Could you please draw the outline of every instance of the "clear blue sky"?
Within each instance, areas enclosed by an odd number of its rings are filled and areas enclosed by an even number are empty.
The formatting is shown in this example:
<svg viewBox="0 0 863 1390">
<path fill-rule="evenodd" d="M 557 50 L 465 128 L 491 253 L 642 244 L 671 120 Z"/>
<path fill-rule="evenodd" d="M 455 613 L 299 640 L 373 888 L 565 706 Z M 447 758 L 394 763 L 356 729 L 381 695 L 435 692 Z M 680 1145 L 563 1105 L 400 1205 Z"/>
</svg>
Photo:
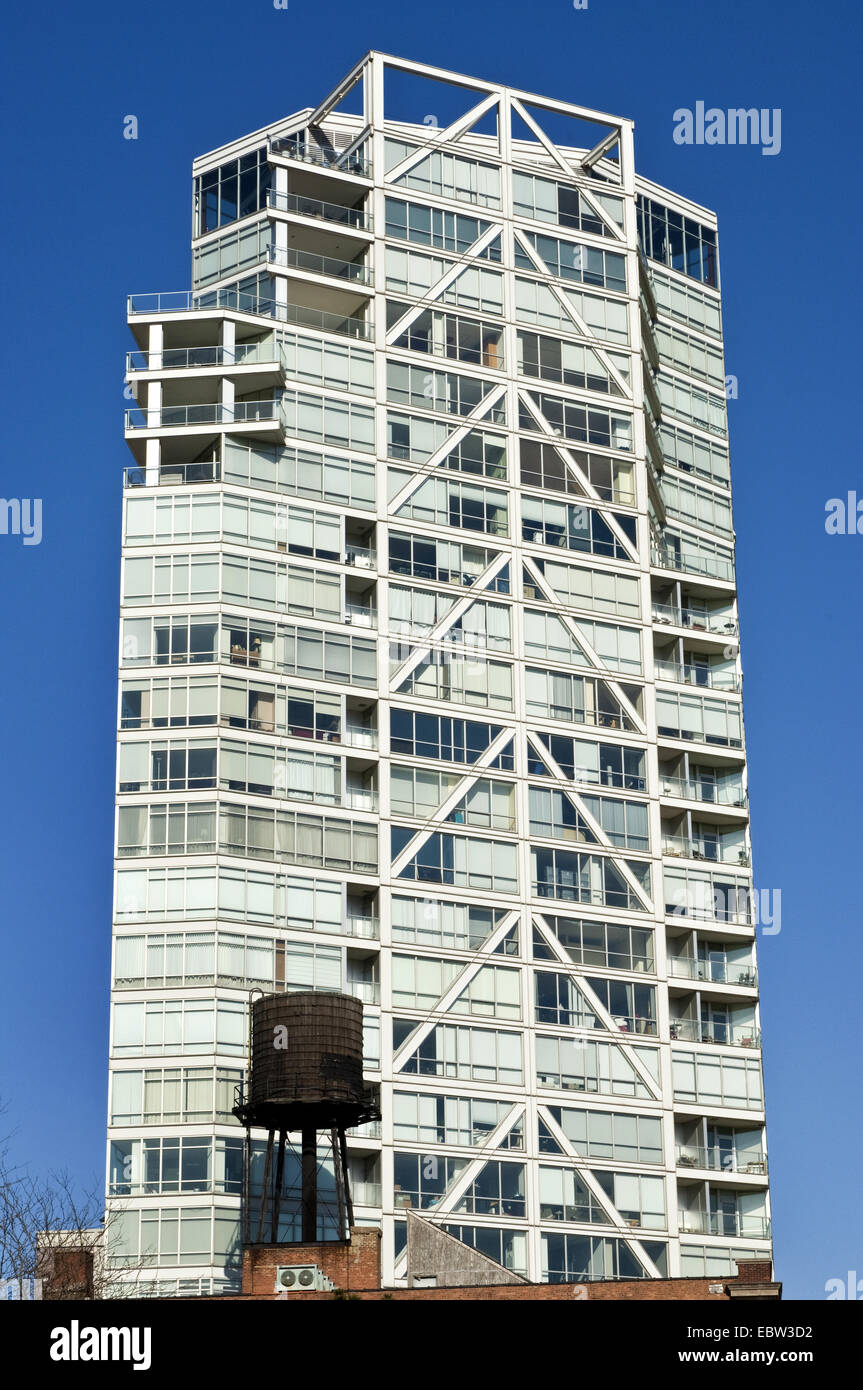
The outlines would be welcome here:
<svg viewBox="0 0 863 1390">
<path fill-rule="evenodd" d="M 2 496 L 44 499 L 43 544 L 0 536 L 4 679 L 0 691 L 3 945 L 1 1086 L 18 1155 L 42 1168 L 65 1165 L 82 1180 L 101 1178 L 104 1146 L 112 813 L 123 410 L 124 298 L 128 291 L 174 290 L 189 285 L 190 166 L 193 156 L 317 101 L 371 47 L 634 117 L 638 169 L 719 211 L 728 369 L 740 382 L 730 410 L 757 886 L 782 890 L 783 930 L 760 945 L 777 1265 L 788 1296 L 823 1298 L 825 1280 L 863 1266 L 863 1220 L 859 1198 L 860 1106 L 860 851 L 863 754 L 856 732 L 863 665 L 858 637 L 863 536 L 826 536 L 824 502 L 863 486 L 860 443 L 845 417 L 859 396 L 860 228 L 859 84 L 860 12 L 855 3 L 735 2 L 721 6 L 594 0 L 579 12 L 568 1 L 424 6 L 291 2 L 286 12 L 266 0 L 213 0 L 193 6 L 158 0 L 137 6 L 84 2 L 74 5 L 16 5 L 6 14 L 2 63 L 5 173 Z M 767 158 L 754 148 L 676 145 L 671 114 L 700 100 L 708 106 L 782 108 L 782 153 Z M 123 140 L 123 117 L 138 116 L 139 140 Z M 839 724 L 828 752 L 826 725 Z"/>
</svg>

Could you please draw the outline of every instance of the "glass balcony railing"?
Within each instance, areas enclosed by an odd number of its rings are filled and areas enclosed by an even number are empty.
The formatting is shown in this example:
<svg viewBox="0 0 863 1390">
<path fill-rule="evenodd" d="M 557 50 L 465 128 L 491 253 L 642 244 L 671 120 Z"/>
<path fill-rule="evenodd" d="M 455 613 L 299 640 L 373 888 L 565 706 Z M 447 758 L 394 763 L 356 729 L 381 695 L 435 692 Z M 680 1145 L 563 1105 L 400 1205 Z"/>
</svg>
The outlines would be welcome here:
<svg viewBox="0 0 863 1390">
<path fill-rule="evenodd" d="M 126 431 L 205 426 L 228 425 L 234 426 L 252 423 L 279 423 L 281 419 L 280 403 L 275 400 L 236 401 L 232 407 L 219 402 L 190 405 L 163 406 L 159 409 L 134 407 L 126 411 Z"/>
<path fill-rule="evenodd" d="M 670 956 L 668 960 L 669 974 L 675 977 L 690 979 L 715 984 L 724 984 L 740 987 L 755 987 L 757 983 L 757 972 L 751 962 L 733 962 L 721 959 L 696 959 L 689 957 L 678 957 Z"/>
<path fill-rule="evenodd" d="M 767 1164 L 766 1155 L 762 1152 L 738 1152 L 716 1145 L 705 1147 L 690 1145 L 677 1145 L 676 1162 L 678 1168 L 693 1168 L 758 1176 L 767 1174 Z"/>
<path fill-rule="evenodd" d="M 739 673 L 732 669 L 725 669 L 687 662 L 682 663 L 666 660 L 654 660 L 655 680 L 695 685 L 727 692 L 739 692 L 741 683 Z"/>
<path fill-rule="evenodd" d="M 355 207 L 306 197 L 290 193 L 281 193 L 271 188 L 267 194 L 267 205 L 277 210 L 304 217 L 322 220 L 364 230 L 372 230 L 372 215 L 363 207 Z"/>
<path fill-rule="evenodd" d="M 348 543 L 345 548 L 347 563 L 352 566 L 365 569 L 375 569 L 377 562 L 376 551 L 371 548 Z"/>
<path fill-rule="evenodd" d="M 376 1005 L 380 1003 L 380 983 L 375 980 L 356 979 L 347 981 L 346 988 L 348 993 L 359 999 L 364 1003 Z"/>
<path fill-rule="evenodd" d="M 302 305 L 277 303 L 272 297 L 263 297 L 241 292 L 229 286 L 219 290 L 164 292 L 128 296 L 128 317 L 145 316 L 160 317 L 167 314 L 195 312 L 205 313 L 225 310 L 313 328 L 318 330 L 372 341 L 374 334 L 373 326 L 363 318 L 324 311 Z"/>
<path fill-rule="evenodd" d="M 702 1211 L 679 1212 L 678 1222 L 680 1231 L 687 1234 L 695 1234 L 755 1239 L 769 1239 L 771 1228 L 769 1219 L 762 1215 L 755 1215 L 737 1211 L 708 1212 Z"/>
<path fill-rule="evenodd" d="M 653 546 L 651 553 L 651 561 L 654 566 L 664 569 L 700 575 L 731 583 L 735 583 L 735 568 L 732 560 L 719 556 L 714 556 L 686 551 L 681 552 L 671 548 Z"/>
<path fill-rule="evenodd" d="M 296 136 L 268 141 L 267 153 L 283 158 L 328 169 L 335 172 L 371 178 L 372 174 L 372 163 L 360 152 L 340 152 L 299 140 Z"/>
<path fill-rule="evenodd" d="M 663 854 L 678 857 L 682 857 L 743 866 L 749 866 L 749 853 L 745 846 L 735 843 L 725 845 L 720 838 L 704 835 L 683 836 L 667 835 L 663 837 Z"/>
<path fill-rule="evenodd" d="M 343 621 L 354 626 L 373 628 L 377 626 L 377 608 L 356 603 L 346 602 L 343 606 Z"/>
<path fill-rule="evenodd" d="M 148 486 L 182 486 L 200 483 L 213 483 L 221 480 L 221 464 L 215 460 L 185 464 L 163 464 L 157 468 L 131 467 L 124 469 L 124 484 L 126 488 L 132 488 Z"/>
<path fill-rule="evenodd" d="M 180 348 L 165 348 L 155 352 L 133 351 L 127 354 L 127 372 L 160 371 L 226 366 L 248 365 L 262 363 L 281 366 L 282 357 L 276 344 L 271 341 L 264 343 L 239 343 L 232 347 L 221 345 Z"/>
<path fill-rule="evenodd" d="M 662 775 L 660 783 L 660 795 L 741 809 L 747 806 L 748 798 L 742 787 L 697 779 L 690 779 Z"/>
<path fill-rule="evenodd" d="M 350 1192 L 353 1203 L 358 1206 L 381 1207 L 381 1184 L 351 1179 L 350 1184 Z"/>
<path fill-rule="evenodd" d="M 349 912 L 345 918 L 341 930 L 346 934 L 366 939 L 378 939 L 380 935 L 380 924 L 379 917 L 372 915 L 364 915 Z"/>
<path fill-rule="evenodd" d="M 669 1033 L 672 1041 L 698 1042 L 729 1046 L 760 1048 L 761 1042 L 761 1031 L 750 1023 L 740 1024 L 723 1020 L 674 1019 L 669 1022 Z"/>
<path fill-rule="evenodd" d="M 350 281 L 369 286 L 373 285 L 373 274 L 371 269 L 364 261 L 347 261 L 310 252 L 296 248 L 281 248 L 270 245 L 268 252 L 269 262 L 288 269 L 298 269 L 330 278 Z"/>
<path fill-rule="evenodd" d="M 720 613 L 712 613 L 684 607 L 679 608 L 675 605 L 654 603 L 652 608 L 654 623 L 678 626 L 694 630 L 730 636 L 737 635 L 738 624 L 731 615 Z"/>
</svg>

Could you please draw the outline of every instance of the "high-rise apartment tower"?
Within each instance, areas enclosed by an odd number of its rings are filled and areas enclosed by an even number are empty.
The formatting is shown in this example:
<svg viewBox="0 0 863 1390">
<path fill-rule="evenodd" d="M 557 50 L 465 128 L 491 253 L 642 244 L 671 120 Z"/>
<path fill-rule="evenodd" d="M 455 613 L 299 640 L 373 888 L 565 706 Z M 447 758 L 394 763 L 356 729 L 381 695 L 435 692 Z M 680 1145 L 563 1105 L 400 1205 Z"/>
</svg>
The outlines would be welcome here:
<svg viewBox="0 0 863 1390">
<path fill-rule="evenodd" d="M 535 1281 L 734 1273 L 736 1259 L 769 1258 L 770 1235 L 716 223 L 714 214 L 634 173 L 632 121 L 371 52 L 324 102 L 195 160 L 191 292 L 131 296 L 127 438 L 134 460 L 125 482 L 109 1155 L 112 1261 L 161 1293 L 235 1285 L 244 1135 L 230 1114 L 246 1058 L 249 991 L 310 989 L 354 991 L 365 1003 L 365 1069 L 384 1118 L 348 1138 L 357 1221 L 382 1226 L 385 1281 L 402 1277 L 407 1207 Z M 299 1238 L 296 1161 L 286 1169 L 281 1237 Z M 322 1146 L 319 1190 L 326 1191 L 332 1156 Z"/>
</svg>

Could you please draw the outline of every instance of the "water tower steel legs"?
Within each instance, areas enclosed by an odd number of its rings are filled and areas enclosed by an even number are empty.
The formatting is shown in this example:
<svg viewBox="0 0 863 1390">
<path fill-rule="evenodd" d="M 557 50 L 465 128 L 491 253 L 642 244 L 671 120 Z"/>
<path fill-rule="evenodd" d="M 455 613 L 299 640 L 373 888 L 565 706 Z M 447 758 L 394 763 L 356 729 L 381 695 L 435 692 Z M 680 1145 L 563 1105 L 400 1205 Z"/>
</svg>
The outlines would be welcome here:
<svg viewBox="0 0 863 1390">
<path fill-rule="evenodd" d="M 279 1135 L 273 1214 L 271 1233 L 271 1240 L 274 1245 L 279 1239 L 279 1222 L 284 1171 L 286 1136 L 286 1130 L 280 1130 Z"/>
<path fill-rule="evenodd" d="M 317 1239 L 317 1154 L 316 1129 L 309 1127 L 303 1127 L 302 1133 L 302 1240 L 306 1243 L 315 1243 Z"/>
</svg>

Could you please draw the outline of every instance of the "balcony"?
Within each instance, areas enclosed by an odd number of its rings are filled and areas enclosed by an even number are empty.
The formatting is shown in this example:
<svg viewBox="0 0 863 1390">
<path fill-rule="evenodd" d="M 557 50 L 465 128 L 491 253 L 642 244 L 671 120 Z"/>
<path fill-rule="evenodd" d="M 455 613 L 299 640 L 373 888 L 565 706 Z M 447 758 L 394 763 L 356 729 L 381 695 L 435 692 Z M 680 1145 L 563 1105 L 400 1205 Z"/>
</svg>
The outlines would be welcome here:
<svg viewBox="0 0 863 1390">
<path fill-rule="evenodd" d="M 741 684 L 739 673 L 734 670 L 700 664 L 656 659 L 654 665 L 655 679 L 659 681 L 681 683 L 728 692 L 740 692 Z"/>
<path fill-rule="evenodd" d="M 283 366 L 283 356 L 272 341 L 262 342 L 238 343 L 232 348 L 222 345 L 166 348 L 153 352 L 137 350 L 126 354 L 127 372 L 161 372 L 225 367 L 249 366 L 263 363 L 277 367 Z"/>
<path fill-rule="evenodd" d="M 681 552 L 665 547 L 653 546 L 651 552 L 651 562 L 653 567 L 698 575 L 735 585 L 735 568 L 733 562 L 720 556 L 700 555 L 689 551 Z"/>
<path fill-rule="evenodd" d="M 757 972 L 751 962 L 733 962 L 722 959 L 714 960 L 670 956 L 668 960 L 669 974 L 677 978 L 682 978 L 714 984 L 751 988 L 757 987 Z"/>
<path fill-rule="evenodd" d="M 711 612 L 668 604 L 654 603 L 652 609 L 654 623 L 662 625 L 670 625 L 723 636 L 737 636 L 738 625 L 735 619 L 727 614 Z"/>
<path fill-rule="evenodd" d="M 203 314 L 227 311 L 303 326 L 344 336 L 373 340 L 374 332 L 371 324 L 353 315 L 326 311 L 300 304 L 279 304 L 272 298 L 242 293 L 231 287 L 210 291 L 183 291 L 133 295 L 128 297 L 127 310 L 129 318 L 144 316 L 159 318 L 169 314 L 195 312 Z"/>
<path fill-rule="evenodd" d="M 750 862 L 749 852 L 745 847 L 735 843 L 726 845 L 719 836 L 713 836 L 705 834 L 689 836 L 664 835 L 662 851 L 665 856 L 681 857 L 712 862 L 732 864 L 738 866 L 748 866 Z"/>
<path fill-rule="evenodd" d="M 155 409 L 134 406 L 125 412 L 125 427 L 127 432 L 181 428 L 205 428 L 225 426 L 235 427 L 250 424 L 266 424 L 281 429 L 282 415 L 279 400 L 268 400 L 236 401 L 232 407 L 220 402 L 215 402 L 187 405 L 170 405 Z"/>
<path fill-rule="evenodd" d="M 353 1205 L 377 1208 L 381 1207 L 381 1184 L 372 1182 L 350 1179 L 349 1186 Z"/>
<path fill-rule="evenodd" d="M 758 1049 L 761 1045 L 761 1032 L 751 1024 L 737 1024 L 723 1020 L 673 1019 L 669 1025 L 669 1036 L 672 1041 L 681 1041 Z"/>
<path fill-rule="evenodd" d="M 287 269 L 294 269 L 304 271 L 324 277 L 350 281 L 355 284 L 372 287 L 373 283 L 373 273 L 370 267 L 362 261 L 348 261 L 315 253 L 295 247 L 281 248 L 270 245 L 268 258 L 271 263 Z"/>
<path fill-rule="evenodd" d="M 732 809 L 745 809 L 748 803 L 747 795 L 741 786 L 729 785 L 704 780 L 669 776 L 662 776 L 660 795 L 680 799 L 692 800 L 707 804 L 711 804 Z"/>
<path fill-rule="evenodd" d="M 124 469 L 124 486 L 128 489 L 147 486 L 181 486 L 204 483 L 215 483 L 221 480 L 221 465 L 216 459 L 187 464 L 168 464 L 157 468 L 131 467 Z"/>
<path fill-rule="evenodd" d="M 736 1173 L 753 1176 L 767 1176 L 767 1155 L 762 1152 L 746 1152 L 740 1153 L 715 1145 L 707 1148 L 693 1145 L 678 1145 L 676 1151 L 676 1164 L 678 1168 L 707 1170 L 728 1173 Z"/>
<path fill-rule="evenodd" d="M 361 230 L 371 231 L 373 226 L 372 216 L 362 207 L 351 206 L 290 193 L 280 193 L 272 188 L 268 190 L 267 201 L 268 206 L 276 210 L 299 216 L 328 222 Z"/>
<path fill-rule="evenodd" d="M 699 1210 L 678 1213 L 678 1222 L 681 1233 L 766 1240 L 770 1238 L 771 1224 L 769 1219 L 761 1215 L 754 1215 L 737 1211 L 707 1212 Z"/>
<path fill-rule="evenodd" d="M 267 147 L 267 155 L 314 166 L 337 173 L 357 176 L 368 179 L 372 178 L 372 164 L 365 156 L 357 152 L 340 152 L 304 141 L 295 136 L 290 136 L 269 141 Z"/>
<path fill-rule="evenodd" d="M 367 1004 L 380 1005 L 380 981 L 367 979 L 354 979 L 347 981 L 346 988 L 347 992 Z"/>
<path fill-rule="evenodd" d="M 380 920 L 378 916 L 372 915 L 361 915 L 353 913 L 347 913 L 342 928 L 343 933 L 360 938 L 372 940 L 378 940 L 380 936 Z"/>
<path fill-rule="evenodd" d="M 377 627 L 377 609 L 373 606 L 350 602 L 346 602 L 343 606 L 343 621 L 349 625 L 373 628 Z"/>
</svg>

